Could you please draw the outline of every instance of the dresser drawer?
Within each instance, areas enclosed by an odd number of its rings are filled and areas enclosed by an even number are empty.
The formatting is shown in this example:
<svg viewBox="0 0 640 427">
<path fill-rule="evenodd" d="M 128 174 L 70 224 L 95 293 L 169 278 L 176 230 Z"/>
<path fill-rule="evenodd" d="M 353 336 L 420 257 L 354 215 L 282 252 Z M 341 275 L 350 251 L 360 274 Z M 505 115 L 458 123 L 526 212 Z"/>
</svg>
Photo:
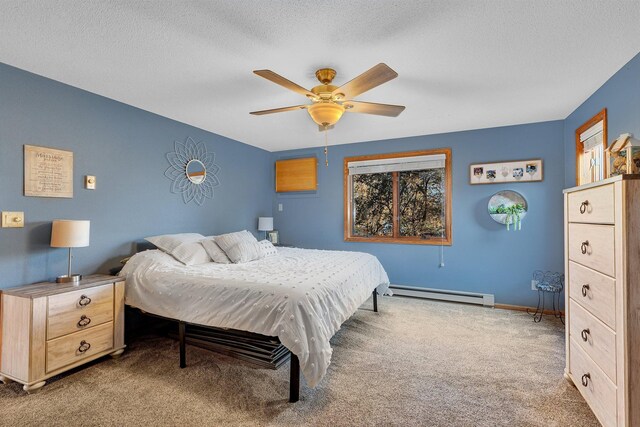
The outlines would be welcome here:
<svg viewBox="0 0 640 427">
<path fill-rule="evenodd" d="M 614 237 L 614 226 L 608 225 L 582 224 L 572 223 L 568 225 L 568 247 L 569 259 L 610 276 L 615 276 Z"/>
<path fill-rule="evenodd" d="M 78 332 L 55 339 L 47 342 L 46 347 L 47 358 L 46 361 L 46 371 L 51 372 L 63 367 L 73 364 L 93 355 L 113 348 L 113 322 L 109 322 L 84 331 Z"/>
<path fill-rule="evenodd" d="M 574 262 L 569 261 L 569 295 L 584 308 L 603 322 L 613 330 L 616 331 L 615 316 L 615 304 L 616 300 L 615 291 L 615 279 L 597 272 Z"/>
<path fill-rule="evenodd" d="M 569 222 L 589 223 L 614 224 L 614 185 L 611 184 L 574 192 L 568 195 L 567 210 Z"/>
<path fill-rule="evenodd" d="M 93 327 L 113 320 L 113 285 L 110 284 L 89 289 L 76 291 L 58 295 L 50 296 L 48 300 L 47 331 L 47 339 L 52 339 L 64 335 Z"/>
<path fill-rule="evenodd" d="M 570 335 L 574 340 L 602 370 L 615 385 L 616 381 L 616 334 L 603 323 L 590 314 L 572 299 L 570 301 Z"/>
<path fill-rule="evenodd" d="M 576 386 L 580 391 L 601 423 L 606 427 L 611 427 L 616 426 L 616 417 L 617 413 L 616 404 L 616 386 L 610 381 L 606 375 L 589 357 L 571 337 L 570 344 L 570 370 Z"/>
</svg>

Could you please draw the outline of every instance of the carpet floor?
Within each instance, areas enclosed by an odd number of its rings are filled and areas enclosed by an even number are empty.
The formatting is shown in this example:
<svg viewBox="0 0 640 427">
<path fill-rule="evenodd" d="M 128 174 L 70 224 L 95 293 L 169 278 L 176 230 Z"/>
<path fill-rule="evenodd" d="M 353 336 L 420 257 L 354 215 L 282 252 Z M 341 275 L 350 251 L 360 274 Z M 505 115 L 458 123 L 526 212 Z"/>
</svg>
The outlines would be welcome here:
<svg viewBox="0 0 640 427">
<path fill-rule="evenodd" d="M 262 369 L 195 347 L 187 347 L 187 369 L 178 369 L 178 344 L 166 338 L 149 336 L 133 341 L 119 360 L 106 358 L 53 379 L 38 394 L 26 395 L 18 384 L 0 385 L 0 425 L 91 426 L 165 426 L 301 426 L 599 426 L 597 421 L 577 390 L 564 380 L 564 328 L 558 321 L 549 317 L 536 325 L 526 313 L 398 297 L 380 299 L 379 313 L 371 312 L 370 301 L 348 320 L 332 340 L 334 351 L 328 374 L 314 390 L 303 385 L 300 403 L 288 404 L 288 365 L 276 371 Z"/>
</svg>

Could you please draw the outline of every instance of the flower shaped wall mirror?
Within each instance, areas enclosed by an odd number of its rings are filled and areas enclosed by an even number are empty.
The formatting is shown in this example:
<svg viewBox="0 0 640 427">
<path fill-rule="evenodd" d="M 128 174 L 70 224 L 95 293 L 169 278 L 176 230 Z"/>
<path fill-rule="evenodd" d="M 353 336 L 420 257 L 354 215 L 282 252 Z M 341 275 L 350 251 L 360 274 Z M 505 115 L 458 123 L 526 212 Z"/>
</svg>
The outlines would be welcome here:
<svg viewBox="0 0 640 427">
<path fill-rule="evenodd" d="M 201 206 L 207 198 L 214 198 L 214 188 L 221 185 L 217 175 L 220 170 L 219 166 L 214 163 L 215 153 L 207 151 L 205 143 L 201 141 L 197 143 L 189 136 L 184 143 L 174 141 L 174 151 L 166 154 L 166 158 L 170 165 L 163 174 L 172 181 L 171 188 L 172 193 L 181 194 L 185 204 L 192 201 Z"/>
</svg>

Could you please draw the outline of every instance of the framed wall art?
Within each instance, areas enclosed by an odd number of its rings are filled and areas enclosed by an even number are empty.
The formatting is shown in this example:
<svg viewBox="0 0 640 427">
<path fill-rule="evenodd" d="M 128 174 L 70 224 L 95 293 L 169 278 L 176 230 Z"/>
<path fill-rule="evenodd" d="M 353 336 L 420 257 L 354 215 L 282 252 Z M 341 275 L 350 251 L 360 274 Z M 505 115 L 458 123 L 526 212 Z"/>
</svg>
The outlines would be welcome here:
<svg viewBox="0 0 640 427">
<path fill-rule="evenodd" d="M 543 163 L 542 159 L 534 159 L 532 160 L 524 160 L 474 164 L 470 165 L 470 184 L 484 184 L 505 183 L 528 182 L 543 181 Z"/>
<path fill-rule="evenodd" d="M 24 195 L 35 197 L 48 197 L 73 198 L 73 152 L 64 150 L 28 145 L 24 145 Z"/>
</svg>

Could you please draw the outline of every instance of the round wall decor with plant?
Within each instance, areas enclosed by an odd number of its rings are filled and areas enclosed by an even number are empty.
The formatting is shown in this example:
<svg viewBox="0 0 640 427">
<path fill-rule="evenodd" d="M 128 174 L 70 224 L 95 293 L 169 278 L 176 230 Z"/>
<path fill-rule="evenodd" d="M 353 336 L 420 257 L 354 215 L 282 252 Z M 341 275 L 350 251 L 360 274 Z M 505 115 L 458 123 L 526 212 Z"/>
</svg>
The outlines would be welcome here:
<svg viewBox="0 0 640 427">
<path fill-rule="evenodd" d="M 521 224 L 522 220 L 526 215 L 528 208 L 527 201 L 520 193 L 510 190 L 505 190 L 498 192 L 491 197 L 488 204 L 488 212 L 494 221 L 506 225 L 507 230 L 513 229 L 515 231 L 521 229 Z"/>
</svg>

